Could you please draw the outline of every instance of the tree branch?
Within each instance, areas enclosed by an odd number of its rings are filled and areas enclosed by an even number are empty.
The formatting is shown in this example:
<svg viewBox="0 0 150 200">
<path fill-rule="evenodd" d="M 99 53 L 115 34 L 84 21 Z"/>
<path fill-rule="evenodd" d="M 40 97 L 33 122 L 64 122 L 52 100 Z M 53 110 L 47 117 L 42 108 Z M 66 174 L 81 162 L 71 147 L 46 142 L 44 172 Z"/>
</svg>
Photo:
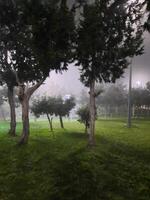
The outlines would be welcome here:
<svg viewBox="0 0 150 200">
<path fill-rule="evenodd" d="M 45 78 L 42 79 L 42 80 L 36 83 L 36 84 L 29 88 L 28 89 L 26 93 L 27 93 L 27 96 L 31 96 L 34 92 L 34 91 L 40 87 L 43 83 L 45 80 Z"/>
</svg>

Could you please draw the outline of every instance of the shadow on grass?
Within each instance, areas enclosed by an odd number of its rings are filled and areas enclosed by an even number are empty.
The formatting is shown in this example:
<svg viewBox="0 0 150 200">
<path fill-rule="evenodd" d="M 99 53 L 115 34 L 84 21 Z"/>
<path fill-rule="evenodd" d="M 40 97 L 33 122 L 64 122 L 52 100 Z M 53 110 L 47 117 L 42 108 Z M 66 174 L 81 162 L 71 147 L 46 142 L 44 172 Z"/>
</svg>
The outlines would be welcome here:
<svg viewBox="0 0 150 200">
<path fill-rule="evenodd" d="M 88 135 L 83 132 L 66 132 L 68 131 L 64 132 L 64 135 L 69 138 L 76 139 L 84 139 L 88 138 Z"/>
<path fill-rule="evenodd" d="M 130 200 L 150 200 L 150 195 L 149 191 L 150 187 L 150 173 L 149 175 L 150 167 L 150 160 L 144 163 L 144 158 L 142 163 L 140 159 L 141 154 L 127 145 L 123 145 L 118 143 L 114 144 L 114 142 L 110 141 L 105 138 L 101 138 L 101 144 L 94 149 L 93 150 L 89 150 L 85 148 L 70 154 L 66 157 L 61 160 L 57 161 L 56 167 L 54 170 L 54 187 L 55 189 L 51 195 L 51 199 L 56 200 L 97 200 L 119 200 L 123 199 Z M 103 149 L 106 144 L 109 146 L 107 148 Z M 136 158 L 137 154 L 139 159 L 138 161 Z"/>
<path fill-rule="evenodd" d="M 67 132 L 60 134 L 54 139 L 50 137 L 39 137 L 34 136 L 31 140 L 28 145 L 21 147 L 12 146 L 7 149 L 7 144 L 5 147 L 5 151 L 2 152 L 2 147 L 0 147 L 1 151 L 0 176 L 0 199 L 15 200 L 85 200 L 150 200 L 150 157 L 141 150 L 132 147 L 125 144 L 113 141 L 107 137 L 97 136 L 97 146 L 92 149 L 86 148 L 85 143 L 85 139 L 87 136 L 83 133 Z M 83 141 L 82 145 L 78 147 L 78 141 Z"/>
<path fill-rule="evenodd" d="M 97 144 L 106 146 L 104 148 L 104 149 L 108 149 L 107 151 L 112 154 L 116 154 L 121 155 L 126 157 L 130 157 L 134 159 L 138 159 L 139 162 L 143 162 L 142 161 L 145 163 L 146 162 L 150 163 L 150 148 L 146 151 L 145 149 L 141 149 L 137 146 L 138 147 L 133 147 L 133 146 L 126 144 L 128 143 L 124 143 L 117 141 L 115 141 L 109 138 L 110 137 L 101 136 L 97 136 Z"/>
</svg>

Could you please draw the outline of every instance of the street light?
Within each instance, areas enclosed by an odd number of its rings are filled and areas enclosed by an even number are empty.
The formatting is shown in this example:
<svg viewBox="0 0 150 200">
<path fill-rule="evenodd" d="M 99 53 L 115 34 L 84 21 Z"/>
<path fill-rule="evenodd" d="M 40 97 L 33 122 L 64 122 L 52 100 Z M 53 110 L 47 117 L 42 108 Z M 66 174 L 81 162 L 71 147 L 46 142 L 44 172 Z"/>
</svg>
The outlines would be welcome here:
<svg viewBox="0 0 150 200">
<path fill-rule="evenodd" d="M 131 59 L 130 67 L 129 76 L 129 84 L 128 99 L 128 116 L 127 127 L 130 128 L 131 128 L 131 124 L 132 112 L 132 57 Z"/>
</svg>

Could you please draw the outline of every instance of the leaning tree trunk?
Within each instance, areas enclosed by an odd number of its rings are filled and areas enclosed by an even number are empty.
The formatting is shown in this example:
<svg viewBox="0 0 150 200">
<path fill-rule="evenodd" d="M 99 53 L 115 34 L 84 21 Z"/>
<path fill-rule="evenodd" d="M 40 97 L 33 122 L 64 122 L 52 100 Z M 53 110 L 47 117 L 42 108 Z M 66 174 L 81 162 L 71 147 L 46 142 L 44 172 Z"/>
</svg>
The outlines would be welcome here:
<svg viewBox="0 0 150 200">
<path fill-rule="evenodd" d="M 89 135 L 88 133 L 89 137 L 89 141 L 88 139 L 89 146 L 94 146 L 95 144 L 95 114 L 96 116 L 95 107 L 95 82 L 93 79 L 90 84 L 90 118 L 89 131 Z"/>
<path fill-rule="evenodd" d="M 16 135 L 16 114 L 15 109 L 14 94 L 14 88 L 12 87 L 8 87 L 8 100 L 10 108 L 10 121 L 11 119 L 10 124 L 10 126 L 9 135 L 14 136 Z"/>
<path fill-rule="evenodd" d="M 52 122 L 53 118 L 50 118 L 49 114 L 47 112 L 46 114 L 49 122 L 50 130 L 53 131 L 53 127 Z"/>
<path fill-rule="evenodd" d="M 61 115 L 59 116 L 61 128 L 64 129 L 64 126 L 62 116 Z"/>
<path fill-rule="evenodd" d="M 43 82 L 43 79 L 42 81 L 29 88 L 25 88 L 25 85 L 21 84 L 19 84 L 19 91 L 18 95 L 20 103 L 21 103 L 22 109 L 22 118 L 23 128 L 21 138 L 19 142 L 19 144 L 26 144 L 28 141 L 29 136 L 30 132 L 29 115 L 29 101 L 31 96 L 35 91 L 36 89 L 40 87 L 40 86 Z"/>
</svg>

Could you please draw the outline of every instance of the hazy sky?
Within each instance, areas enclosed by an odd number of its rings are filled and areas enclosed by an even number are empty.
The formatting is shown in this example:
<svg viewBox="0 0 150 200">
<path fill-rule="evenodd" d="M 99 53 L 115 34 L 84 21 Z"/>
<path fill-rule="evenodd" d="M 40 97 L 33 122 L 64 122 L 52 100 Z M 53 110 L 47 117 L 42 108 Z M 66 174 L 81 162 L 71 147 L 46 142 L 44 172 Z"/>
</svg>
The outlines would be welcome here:
<svg viewBox="0 0 150 200">
<path fill-rule="evenodd" d="M 147 81 L 150 81 L 150 34 L 146 33 L 145 35 L 144 44 L 145 45 L 144 54 L 142 56 L 134 57 L 133 62 L 133 86 L 134 86 L 138 83 L 136 82 L 141 82 L 141 86 L 144 86 Z M 128 78 L 128 71 L 130 70 L 126 70 L 125 77 L 123 81 L 126 82 L 127 82 Z"/>
<path fill-rule="evenodd" d="M 73 94 L 77 95 L 81 92 L 84 87 L 80 81 L 79 78 L 80 77 L 78 69 L 72 64 L 71 64 L 68 71 L 67 72 L 63 72 L 63 74 L 57 74 L 53 72 L 51 74 L 50 78 L 47 79 L 44 85 L 39 88 L 38 93 L 39 94 L 47 93 L 47 95 L 54 96 L 52 95 L 57 95 L 61 94 L 62 95 L 69 94 Z M 144 42 L 145 46 L 145 53 L 141 56 L 135 57 L 133 60 L 133 86 L 137 86 L 138 83 L 142 86 L 144 86 L 147 81 L 150 81 L 150 34 L 146 33 Z M 126 84 L 128 83 L 128 72 L 129 70 L 127 69 L 124 75 L 124 78 L 121 78 L 120 81 Z"/>
</svg>

